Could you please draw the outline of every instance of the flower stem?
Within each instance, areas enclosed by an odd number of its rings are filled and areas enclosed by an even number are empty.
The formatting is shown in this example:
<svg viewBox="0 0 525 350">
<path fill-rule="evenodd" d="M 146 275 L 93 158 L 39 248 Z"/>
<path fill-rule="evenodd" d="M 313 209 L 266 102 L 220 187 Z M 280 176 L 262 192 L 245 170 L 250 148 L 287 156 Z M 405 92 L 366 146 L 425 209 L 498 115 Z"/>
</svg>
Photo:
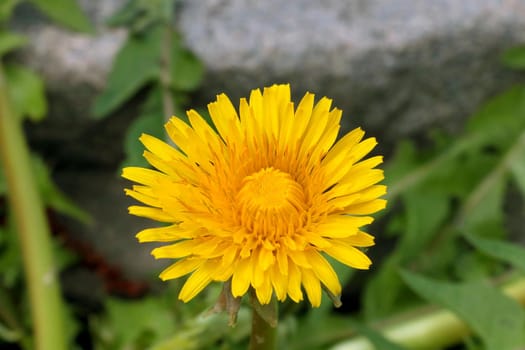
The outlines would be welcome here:
<svg viewBox="0 0 525 350">
<path fill-rule="evenodd" d="M 63 303 L 52 257 L 52 249 L 48 225 L 40 198 L 35 183 L 31 166 L 29 151 L 25 141 L 20 120 L 12 114 L 8 101 L 7 84 L 0 62 L 0 160 L 5 174 L 8 187 L 8 200 L 14 217 L 23 257 L 26 282 L 28 286 L 34 332 L 34 348 L 40 350 L 61 350 L 66 349 L 65 333 L 63 325 Z"/>
<path fill-rule="evenodd" d="M 271 350 L 275 349 L 276 341 L 277 304 L 276 300 L 272 300 L 269 305 L 261 305 L 255 296 L 252 300 L 253 309 L 252 314 L 252 330 L 250 340 L 249 350 Z M 269 323 L 268 316 L 272 319 L 274 324 Z M 263 312 L 267 316 L 266 319 L 262 317 Z"/>
</svg>

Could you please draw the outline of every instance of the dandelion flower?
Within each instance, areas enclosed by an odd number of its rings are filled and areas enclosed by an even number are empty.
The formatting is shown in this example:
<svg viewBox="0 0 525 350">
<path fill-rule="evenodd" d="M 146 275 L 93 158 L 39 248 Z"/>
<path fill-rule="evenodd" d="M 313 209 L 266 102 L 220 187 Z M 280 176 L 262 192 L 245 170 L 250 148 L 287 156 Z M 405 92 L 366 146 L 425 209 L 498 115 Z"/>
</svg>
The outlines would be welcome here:
<svg viewBox="0 0 525 350">
<path fill-rule="evenodd" d="M 208 108 L 214 127 L 210 126 L 195 110 L 187 111 L 189 124 L 174 116 L 164 127 L 177 148 L 144 133 L 140 138 L 146 149 L 144 156 L 156 170 L 129 166 L 123 170 L 123 177 L 138 183 L 125 192 L 145 205 L 129 207 L 131 214 L 167 223 L 164 227 L 146 229 L 136 234 L 140 242 L 172 242 L 152 250 L 153 257 L 175 259 L 174 263 L 159 274 L 162 281 L 189 275 L 178 296 L 186 303 L 212 282 L 228 282 L 233 297 L 241 297 L 252 287 L 260 304 L 268 304 L 274 294 L 279 301 L 289 298 L 296 302 L 302 301 L 304 291 L 313 307 L 320 306 L 322 289 L 335 298 L 341 294 L 341 284 L 327 257 L 331 257 L 353 268 L 368 269 L 371 262 L 360 248 L 374 245 L 373 237 L 360 229 L 374 220 L 370 215 L 384 208 L 387 202 L 380 198 L 386 191 L 386 186 L 378 184 L 383 178 L 383 172 L 375 167 L 383 161 L 381 155 L 362 160 L 377 145 L 374 138 L 363 139 L 364 132 L 358 127 L 336 142 L 342 113 L 338 108 L 331 109 L 331 99 L 323 98 L 314 105 L 314 95 L 307 92 L 295 109 L 291 98 L 289 85 L 273 85 L 262 92 L 257 89 L 252 91 L 248 100 L 241 98 L 238 112 L 226 95 L 222 94 Z"/>
</svg>

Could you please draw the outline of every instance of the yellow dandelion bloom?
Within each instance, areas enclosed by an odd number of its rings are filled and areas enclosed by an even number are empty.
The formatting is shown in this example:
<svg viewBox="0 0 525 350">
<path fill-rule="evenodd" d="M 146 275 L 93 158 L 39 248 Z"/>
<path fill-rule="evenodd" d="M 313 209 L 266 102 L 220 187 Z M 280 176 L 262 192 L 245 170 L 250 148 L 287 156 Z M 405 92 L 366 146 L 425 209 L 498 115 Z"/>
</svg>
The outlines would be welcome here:
<svg viewBox="0 0 525 350">
<path fill-rule="evenodd" d="M 241 297 L 252 287 L 261 305 L 269 303 L 273 293 L 280 302 L 288 297 L 297 302 L 302 300 L 304 291 L 313 307 L 320 306 L 322 287 L 335 297 L 340 295 L 341 287 L 338 277 L 325 257 L 330 256 L 353 268 L 368 269 L 371 261 L 359 248 L 374 245 L 373 237 L 360 229 L 374 220 L 368 215 L 385 208 L 386 200 L 379 198 L 386 193 L 386 186 L 377 184 L 383 179 L 383 171 L 374 168 L 383 161 L 381 155 L 362 160 L 377 145 L 374 138 L 363 139 L 364 132 L 359 128 L 349 132 L 336 143 L 342 112 L 337 108 L 331 109 L 331 99 L 323 98 L 314 105 L 314 94 L 307 93 L 295 109 L 291 99 L 289 85 L 274 85 L 261 91 L 253 89 L 248 100 L 240 99 L 239 114 L 227 96 L 222 93 L 208 108 L 215 130 L 194 110 L 187 111 L 190 125 L 175 116 L 164 127 L 177 148 L 149 135 L 142 135 L 140 139 L 146 149 L 144 156 L 156 170 L 136 167 L 125 168 L 122 176 L 137 183 L 127 194 L 146 205 L 129 207 L 131 214 L 171 224 L 163 227 L 146 229 L 136 234 L 140 242 L 173 242 L 151 251 L 155 258 L 176 259 L 174 263 L 161 273 L 160 278 L 166 281 L 190 274 L 178 296 L 186 303 L 212 282 L 230 282 L 232 297 Z"/>
</svg>

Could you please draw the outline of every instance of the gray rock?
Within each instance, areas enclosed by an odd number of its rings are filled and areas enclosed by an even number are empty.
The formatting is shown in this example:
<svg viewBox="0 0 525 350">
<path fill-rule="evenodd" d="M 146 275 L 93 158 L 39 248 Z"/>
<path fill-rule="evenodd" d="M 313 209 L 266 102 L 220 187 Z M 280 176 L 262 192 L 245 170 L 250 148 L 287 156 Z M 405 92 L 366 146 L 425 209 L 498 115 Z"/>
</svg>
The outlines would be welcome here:
<svg viewBox="0 0 525 350">
<path fill-rule="evenodd" d="M 361 124 L 389 144 L 403 136 L 415 135 L 434 125 L 457 129 L 468 115 L 487 97 L 507 87 L 516 75 L 504 70 L 498 62 L 500 53 L 507 48 L 525 41 L 525 1 L 475 0 L 458 1 L 450 0 L 425 1 L 393 0 L 318 1 L 312 0 L 282 1 L 206 0 L 202 1 L 185 1 L 180 13 L 180 27 L 189 47 L 204 61 L 208 71 L 203 92 L 203 99 L 211 99 L 217 91 L 225 91 L 237 98 L 245 94 L 252 88 L 279 82 L 291 82 L 297 98 L 307 90 L 333 98 L 336 106 L 342 108 L 350 125 Z"/>
</svg>

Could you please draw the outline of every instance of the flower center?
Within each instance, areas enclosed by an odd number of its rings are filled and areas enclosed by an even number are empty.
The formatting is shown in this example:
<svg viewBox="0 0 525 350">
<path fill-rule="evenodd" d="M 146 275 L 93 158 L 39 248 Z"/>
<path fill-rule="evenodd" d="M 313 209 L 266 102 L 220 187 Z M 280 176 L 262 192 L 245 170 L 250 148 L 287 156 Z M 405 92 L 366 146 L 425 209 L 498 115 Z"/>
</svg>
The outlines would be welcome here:
<svg viewBox="0 0 525 350">
<path fill-rule="evenodd" d="M 293 233 L 302 223 L 302 218 L 306 208 L 305 197 L 302 186 L 295 181 L 288 173 L 269 167 L 243 178 L 242 186 L 236 197 L 241 225 L 250 232 L 254 233 L 261 240 L 274 242 L 284 235 Z"/>
</svg>

